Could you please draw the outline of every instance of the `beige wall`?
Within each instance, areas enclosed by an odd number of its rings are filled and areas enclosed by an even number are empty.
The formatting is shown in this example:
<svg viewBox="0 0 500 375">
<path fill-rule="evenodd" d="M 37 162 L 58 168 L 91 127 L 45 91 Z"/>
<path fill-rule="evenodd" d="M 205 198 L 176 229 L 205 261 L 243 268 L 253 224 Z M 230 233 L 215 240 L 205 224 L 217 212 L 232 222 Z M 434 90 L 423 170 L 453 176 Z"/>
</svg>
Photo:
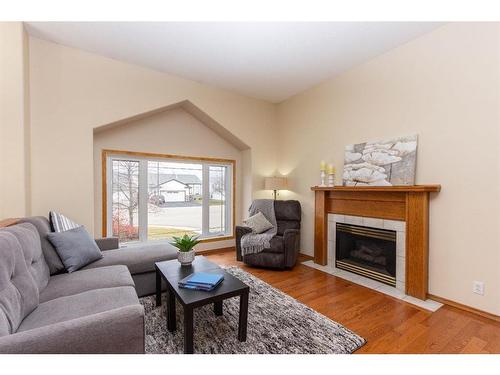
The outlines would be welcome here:
<svg viewBox="0 0 500 375">
<path fill-rule="evenodd" d="M 278 106 L 278 121 L 280 130 L 281 148 L 279 155 L 279 170 L 292 178 L 294 192 L 287 195 L 301 200 L 303 207 L 302 251 L 307 254 L 313 254 L 313 210 L 314 196 L 309 187 L 318 183 L 320 159 L 333 160 L 339 172 L 343 164 L 343 149 L 345 145 L 381 138 L 418 133 L 419 137 L 416 183 L 442 183 L 442 193 L 432 196 L 430 210 L 430 293 L 500 315 L 500 132 L 500 24 L 460 24 L 446 25 L 288 100 Z M 485 281 L 485 296 L 480 296 L 472 293 L 473 280 Z M 337 183 L 341 183 L 341 176 L 338 172 Z"/>
<path fill-rule="evenodd" d="M 132 121 L 95 133 L 94 138 L 94 224 L 94 233 L 101 233 L 102 214 L 101 163 L 101 150 L 107 149 L 166 154 L 220 158 L 235 160 L 236 164 L 236 209 L 236 219 L 240 223 L 241 215 L 241 183 L 242 179 L 241 168 L 242 162 L 241 151 L 182 108 L 175 108 L 140 119 Z M 234 240 L 199 244 L 197 250 L 234 246 Z"/>
<path fill-rule="evenodd" d="M 28 39 L 21 22 L 0 22 L 0 198 L 0 218 L 24 216 L 29 213 L 29 157 L 27 144 L 29 140 L 29 102 L 28 79 Z"/>
<path fill-rule="evenodd" d="M 271 104 L 148 69 L 106 58 L 79 50 L 51 43 L 30 37 L 30 61 L 32 144 L 31 150 L 32 206 L 33 213 L 46 215 L 49 210 L 59 210 L 90 228 L 94 228 L 93 128 L 182 101 L 188 100 L 216 121 L 251 148 L 251 152 L 245 152 L 245 159 L 249 158 L 246 174 L 251 176 L 251 189 L 246 189 L 242 201 L 244 207 L 250 203 L 252 194 L 257 197 L 262 195 L 262 176 L 272 174 L 276 167 L 275 107 Z"/>
</svg>

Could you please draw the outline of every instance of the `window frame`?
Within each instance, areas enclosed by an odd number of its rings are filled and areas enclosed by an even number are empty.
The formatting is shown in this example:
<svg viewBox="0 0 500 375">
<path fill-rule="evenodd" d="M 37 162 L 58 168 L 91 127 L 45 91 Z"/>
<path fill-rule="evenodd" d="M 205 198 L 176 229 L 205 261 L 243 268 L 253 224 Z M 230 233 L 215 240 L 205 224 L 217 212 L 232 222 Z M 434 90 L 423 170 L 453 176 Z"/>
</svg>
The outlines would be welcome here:
<svg viewBox="0 0 500 375">
<path fill-rule="evenodd" d="M 112 222 L 110 215 L 112 215 L 112 199 L 110 199 L 112 192 L 107 190 L 112 177 L 111 159 L 116 158 L 121 158 L 140 162 L 145 160 L 158 161 L 167 161 L 185 163 L 197 163 L 208 166 L 203 169 L 203 181 L 208 181 L 209 166 L 214 165 L 218 165 L 229 166 L 229 177 L 228 181 L 229 193 L 229 204 L 226 204 L 226 219 L 230 220 L 228 227 L 228 231 L 222 235 L 219 234 L 209 235 L 209 211 L 204 207 L 210 203 L 204 198 L 202 213 L 207 218 L 202 218 L 202 233 L 200 237 L 201 242 L 208 242 L 235 239 L 235 217 L 236 201 L 235 197 L 236 185 L 236 161 L 232 159 L 188 156 L 180 155 L 140 152 L 119 150 L 103 149 L 101 153 L 101 174 L 102 184 L 101 188 L 102 206 L 102 236 L 106 237 L 108 233 L 112 233 L 110 226 Z M 159 243 L 167 241 L 167 239 L 157 240 L 147 240 L 148 225 L 141 227 L 138 223 L 139 229 L 139 241 L 129 243 L 141 243 L 150 242 Z M 142 210 L 138 209 L 139 223 L 143 222 L 147 222 L 147 210 Z M 147 174 L 142 171 L 139 175 L 139 185 L 144 184 L 147 186 Z M 144 194 L 139 196 L 139 205 L 147 203 L 147 196 Z M 205 191 L 209 191 L 209 184 L 202 184 L 203 194 L 205 196 Z M 145 163 L 140 163 L 139 170 L 140 170 Z"/>
</svg>

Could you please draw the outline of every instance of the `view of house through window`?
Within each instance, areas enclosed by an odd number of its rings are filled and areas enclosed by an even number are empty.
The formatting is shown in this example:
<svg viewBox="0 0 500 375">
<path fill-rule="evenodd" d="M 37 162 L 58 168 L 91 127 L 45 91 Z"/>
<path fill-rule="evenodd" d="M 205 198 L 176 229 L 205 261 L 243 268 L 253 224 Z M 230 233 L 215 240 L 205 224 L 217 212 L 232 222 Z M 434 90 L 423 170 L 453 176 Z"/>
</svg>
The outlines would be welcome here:
<svg viewBox="0 0 500 375">
<path fill-rule="evenodd" d="M 150 158 L 115 155 L 108 155 L 107 160 L 107 222 L 108 232 L 117 237 L 123 242 L 165 240 L 186 234 L 197 235 L 203 238 L 232 235 L 232 162 L 212 162 L 205 160 L 177 160 L 170 158 Z"/>
<path fill-rule="evenodd" d="M 203 199 L 202 191 L 203 169 L 202 164 L 189 164 L 170 162 L 148 161 L 148 240 L 162 239 L 185 234 L 202 234 L 202 221 Z"/>
</svg>

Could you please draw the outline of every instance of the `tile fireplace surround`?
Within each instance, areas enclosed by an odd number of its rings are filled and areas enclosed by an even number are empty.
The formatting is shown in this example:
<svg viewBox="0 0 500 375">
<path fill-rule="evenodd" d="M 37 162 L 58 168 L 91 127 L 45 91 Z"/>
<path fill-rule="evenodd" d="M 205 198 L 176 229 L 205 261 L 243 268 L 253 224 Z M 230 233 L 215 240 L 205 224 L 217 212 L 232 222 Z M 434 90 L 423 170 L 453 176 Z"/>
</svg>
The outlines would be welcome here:
<svg viewBox="0 0 500 375">
<path fill-rule="evenodd" d="M 323 266 L 316 264 L 312 261 L 303 262 L 303 264 L 369 288 L 416 305 L 423 308 L 431 311 L 435 311 L 440 308 L 443 304 L 430 300 L 423 301 L 405 294 L 405 272 L 406 250 L 406 223 L 402 221 L 338 214 L 328 214 L 328 230 L 327 234 L 328 242 L 328 251 L 327 264 Z M 338 223 L 357 225 L 372 228 L 391 230 L 396 231 L 396 287 L 392 287 L 378 281 L 344 270 L 339 269 L 335 267 L 336 225 Z"/>
<path fill-rule="evenodd" d="M 413 185 L 409 186 L 355 186 L 311 187 L 315 194 L 314 259 L 304 264 L 335 275 L 417 305 L 432 310 L 438 309 L 441 305 L 427 299 L 428 291 L 428 259 L 429 213 L 430 194 L 440 192 L 441 185 Z M 374 231 L 382 229 L 396 231 L 396 287 L 390 286 L 354 273 L 335 267 L 335 241 L 336 223 L 358 225 L 370 228 Z"/>
</svg>

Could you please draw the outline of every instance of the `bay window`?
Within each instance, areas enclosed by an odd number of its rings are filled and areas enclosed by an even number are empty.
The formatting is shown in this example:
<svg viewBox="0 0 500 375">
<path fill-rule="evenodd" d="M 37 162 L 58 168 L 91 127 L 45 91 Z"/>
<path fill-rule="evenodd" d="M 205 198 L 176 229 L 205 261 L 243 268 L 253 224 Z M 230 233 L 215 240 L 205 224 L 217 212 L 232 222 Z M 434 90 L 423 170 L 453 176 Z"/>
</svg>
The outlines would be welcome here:
<svg viewBox="0 0 500 375">
<path fill-rule="evenodd" d="M 103 234 L 118 237 L 121 243 L 143 241 L 170 240 L 172 236 L 199 235 L 202 240 L 229 238 L 233 236 L 234 168 L 234 160 L 149 154 L 103 150 L 103 156 L 103 226 Z"/>
</svg>

